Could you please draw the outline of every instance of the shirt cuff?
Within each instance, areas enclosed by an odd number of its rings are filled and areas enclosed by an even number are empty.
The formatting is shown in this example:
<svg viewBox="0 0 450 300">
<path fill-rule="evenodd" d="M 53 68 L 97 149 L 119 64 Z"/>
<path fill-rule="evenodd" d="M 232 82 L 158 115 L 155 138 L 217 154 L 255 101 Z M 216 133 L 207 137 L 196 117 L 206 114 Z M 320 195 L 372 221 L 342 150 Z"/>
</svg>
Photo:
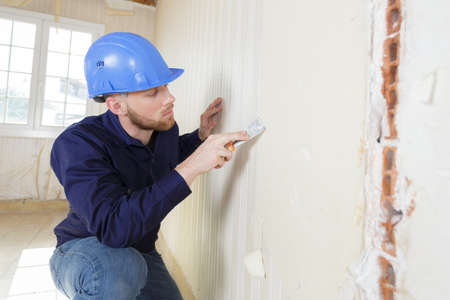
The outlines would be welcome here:
<svg viewBox="0 0 450 300">
<path fill-rule="evenodd" d="M 188 185 L 182 176 L 175 170 L 174 170 L 159 180 L 156 183 L 162 191 L 167 195 L 167 199 L 172 203 L 177 204 L 183 200 L 192 193 L 192 192 Z"/>
</svg>

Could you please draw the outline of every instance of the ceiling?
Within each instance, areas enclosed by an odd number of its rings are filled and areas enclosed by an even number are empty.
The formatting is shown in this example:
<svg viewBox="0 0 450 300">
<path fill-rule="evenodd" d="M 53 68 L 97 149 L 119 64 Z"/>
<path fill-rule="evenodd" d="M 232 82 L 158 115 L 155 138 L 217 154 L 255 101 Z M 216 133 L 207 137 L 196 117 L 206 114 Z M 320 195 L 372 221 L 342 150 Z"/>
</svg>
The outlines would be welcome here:
<svg viewBox="0 0 450 300">
<path fill-rule="evenodd" d="M 150 5 L 151 6 L 156 7 L 157 1 L 158 0 L 131 0 L 134 2 L 146 5 Z"/>
</svg>

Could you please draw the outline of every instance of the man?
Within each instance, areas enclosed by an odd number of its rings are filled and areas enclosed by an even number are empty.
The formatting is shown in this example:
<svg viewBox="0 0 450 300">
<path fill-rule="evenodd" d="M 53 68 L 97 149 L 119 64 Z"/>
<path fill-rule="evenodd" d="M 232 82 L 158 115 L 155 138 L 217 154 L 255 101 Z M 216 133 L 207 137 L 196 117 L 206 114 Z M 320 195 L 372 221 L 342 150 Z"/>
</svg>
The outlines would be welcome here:
<svg viewBox="0 0 450 300">
<path fill-rule="evenodd" d="M 222 110 L 221 98 L 216 99 L 202 115 L 200 128 L 192 133 L 181 136 L 173 115 L 175 98 L 169 91 L 167 84 L 183 74 L 183 69 L 169 69 L 156 48 L 146 39 L 132 33 L 111 33 L 100 38 L 92 44 L 85 58 L 85 73 L 90 97 L 106 104 L 108 111 L 102 115 L 88 117 L 66 129 L 55 141 L 51 154 L 51 165 L 65 191 L 70 207 L 68 215 L 55 229 L 57 246 L 50 261 L 52 277 L 58 289 L 71 299 L 127 300 L 132 299 L 181 299 L 180 293 L 154 246 L 161 222 L 170 211 L 191 193 L 190 187 L 196 177 L 215 167 L 219 168 L 232 158 L 232 152 L 225 147 L 229 142 L 249 139 L 245 132 L 211 135 L 211 131 L 215 126 L 214 116 Z"/>
</svg>

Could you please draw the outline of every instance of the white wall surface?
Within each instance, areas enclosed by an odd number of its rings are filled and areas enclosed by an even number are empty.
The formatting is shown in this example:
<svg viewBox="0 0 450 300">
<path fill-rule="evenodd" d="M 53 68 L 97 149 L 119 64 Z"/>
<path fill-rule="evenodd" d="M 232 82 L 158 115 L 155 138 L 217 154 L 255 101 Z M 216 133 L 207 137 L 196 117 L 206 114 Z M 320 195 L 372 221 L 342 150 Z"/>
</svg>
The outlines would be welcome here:
<svg viewBox="0 0 450 300">
<path fill-rule="evenodd" d="M 400 245 L 405 272 L 398 299 L 450 299 L 450 287 L 448 283 L 450 266 L 450 220 L 447 215 L 450 208 L 450 57 L 450 41 L 449 36 L 450 20 L 448 16 L 450 5 L 447 1 L 440 0 L 428 1 L 409 0 L 404 2 L 404 9 L 406 14 L 400 72 L 398 126 L 400 142 L 399 147 L 399 170 L 410 179 L 412 187 L 416 193 L 415 201 L 416 207 L 409 220 L 399 231 Z"/>
<path fill-rule="evenodd" d="M 358 261 L 362 245 L 363 178 L 363 163 L 360 151 L 364 129 L 368 52 L 368 1 L 347 1 L 345 5 L 337 1 L 309 1 L 287 0 L 276 2 L 264 0 L 228 1 L 194 0 L 185 1 L 165 0 L 158 3 L 156 27 L 156 42 L 170 66 L 186 68 L 185 74 L 170 86 L 177 99 L 176 116 L 182 130 L 187 131 L 198 126 L 200 114 L 215 97 L 222 96 L 226 105 L 217 132 L 242 130 L 257 116 L 261 117 L 268 129 L 261 137 L 237 150 L 233 161 L 222 170 L 216 170 L 196 181 L 193 195 L 178 206 L 164 223 L 162 233 L 197 299 L 342 299 L 353 299 L 353 288 L 348 278 L 347 267 Z M 244 255 L 258 249 L 262 251 L 266 278 L 251 277 L 244 268 Z"/>
<path fill-rule="evenodd" d="M 49 165 L 49 157 L 53 139 L 48 139 L 0 137 L 0 160 L 1 164 L 0 179 L 0 200 L 16 200 L 20 199 L 43 200 L 49 200 L 65 198 L 64 193 Z M 61 0 L 60 16 L 80 20 L 101 24 L 105 24 L 105 33 L 117 31 L 128 31 L 140 34 L 152 41 L 154 37 L 154 30 L 155 10 L 151 8 L 136 7 L 134 16 L 110 16 L 103 0 Z M 18 8 L 51 15 L 55 14 L 55 0 L 32 0 L 26 5 Z M 0 1 L 0 6 L 6 6 L 7 1 Z"/>
</svg>

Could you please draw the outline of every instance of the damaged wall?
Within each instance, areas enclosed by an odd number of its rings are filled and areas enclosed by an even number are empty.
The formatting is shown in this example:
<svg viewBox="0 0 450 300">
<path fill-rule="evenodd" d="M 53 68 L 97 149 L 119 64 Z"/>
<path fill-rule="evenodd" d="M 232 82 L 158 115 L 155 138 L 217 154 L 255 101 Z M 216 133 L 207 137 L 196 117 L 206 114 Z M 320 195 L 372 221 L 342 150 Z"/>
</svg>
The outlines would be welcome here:
<svg viewBox="0 0 450 300">
<path fill-rule="evenodd" d="M 412 0 L 374 0 L 370 2 L 371 22 L 371 55 L 369 73 L 369 99 L 365 148 L 367 161 L 365 184 L 366 209 L 364 249 L 360 265 L 351 269 L 359 297 L 366 300 L 421 299 L 428 297 L 435 299 L 449 299 L 450 289 L 446 283 L 450 264 L 447 253 L 450 249 L 450 240 L 447 231 L 449 221 L 445 214 L 448 208 L 450 163 L 448 158 L 450 130 L 449 118 L 450 112 L 448 82 L 450 78 L 450 60 L 448 55 L 450 48 L 448 37 L 449 20 L 446 13 L 450 5 L 443 1 L 424 2 Z"/>
<path fill-rule="evenodd" d="M 403 37 L 402 41 L 404 48 L 401 52 L 399 91 L 399 105 L 397 117 L 397 124 L 399 139 L 398 160 L 400 173 L 408 178 L 410 185 L 409 192 L 414 196 L 416 208 L 409 219 L 398 228 L 398 246 L 404 273 L 398 289 L 398 299 L 450 299 L 450 288 L 448 281 L 450 266 L 450 221 L 448 214 L 450 207 L 450 72 L 450 41 L 449 36 L 450 20 L 448 16 L 450 5 L 449 1 L 439 0 L 428 2 L 416 0 L 403 1 L 404 21 Z"/>
<path fill-rule="evenodd" d="M 0 160 L 2 168 L 0 172 L 0 200 L 16 200 L 20 199 L 43 200 L 50 200 L 64 198 L 64 192 L 50 168 L 49 161 L 50 150 L 54 139 L 11 137 L 0 137 Z M 96 23 L 105 24 L 105 32 L 122 31 L 131 31 L 142 35 L 150 40 L 154 40 L 154 30 L 155 10 L 151 8 L 135 8 L 132 16 L 113 15 L 118 12 L 109 10 L 104 0 L 79 0 L 75 1 L 60 0 L 59 16 Z M 56 0 L 10 1 L 1 0 L 0 6 L 8 6 L 7 3 L 12 4 L 8 7 L 13 7 L 36 12 L 54 15 L 56 11 Z M 15 4 L 25 3 L 25 5 L 17 7 Z"/>
<path fill-rule="evenodd" d="M 178 206 L 164 223 L 162 234 L 178 264 L 194 295 L 200 299 L 352 299 L 355 288 L 346 268 L 359 259 L 362 246 L 363 178 L 364 171 L 361 141 L 364 135 L 368 50 L 368 1 L 348 1 L 345 6 L 336 1 L 309 1 L 285 0 L 280 2 L 258 1 L 165 0 L 158 3 L 156 27 L 156 43 L 171 66 L 185 67 L 186 73 L 170 87 L 177 99 L 175 105 L 177 121 L 184 132 L 198 127 L 200 114 L 215 97 L 223 95 L 225 106 L 218 132 L 241 130 L 259 115 L 268 128 L 262 136 L 237 150 L 233 161 L 222 170 L 215 170 L 195 182 L 193 195 Z M 260 248 L 265 270 L 265 278 L 250 276 L 245 270 L 244 257 Z"/>
</svg>

